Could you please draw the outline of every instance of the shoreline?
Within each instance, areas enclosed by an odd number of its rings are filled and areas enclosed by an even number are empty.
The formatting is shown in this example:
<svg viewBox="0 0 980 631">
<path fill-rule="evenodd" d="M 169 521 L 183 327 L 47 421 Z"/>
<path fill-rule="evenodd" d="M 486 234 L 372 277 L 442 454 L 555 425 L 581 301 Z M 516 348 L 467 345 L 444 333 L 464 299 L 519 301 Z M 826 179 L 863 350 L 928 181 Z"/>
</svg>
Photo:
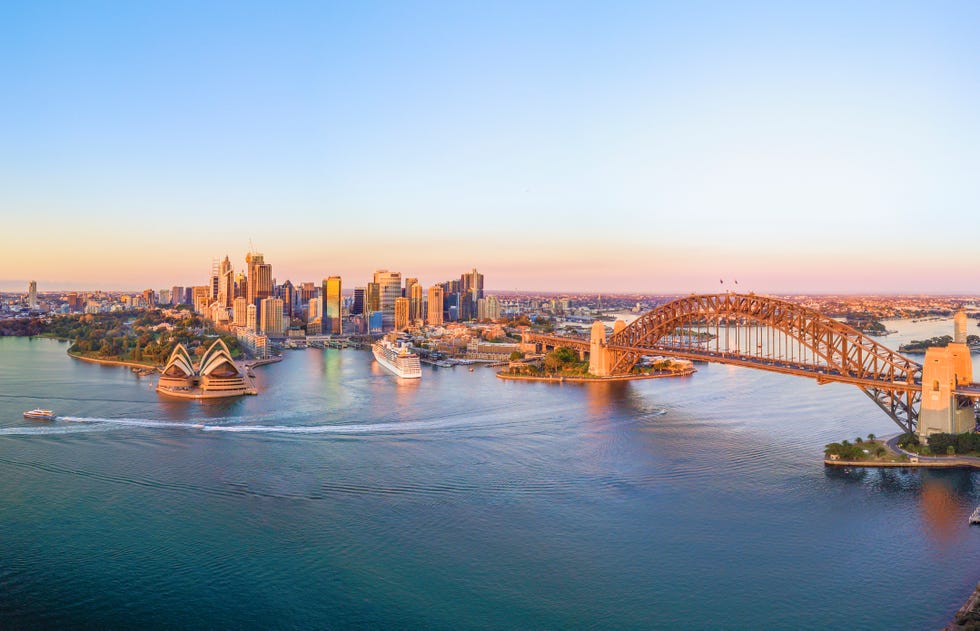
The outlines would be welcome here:
<svg viewBox="0 0 980 631">
<path fill-rule="evenodd" d="M 696 372 L 696 369 L 692 369 L 686 371 L 667 373 L 613 376 L 607 377 L 543 376 L 514 375 L 500 371 L 496 372 L 496 377 L 505 380 L 549 382 L 560 383 L 581 383 L 612 382 L 636 380 L 666 378 L 688 376 Z"/>
<path fill-rule="evenodd" d="M 151 369 L 155 373 L 160 371 L 156 365 L 118 360 L 103 359 L 88 357 L 76 354 L 66 350 L 66 354 L 71 358 L 86 362 L 112 366 L 116 366 L 146 369 Z"/>
<path fill-rule="evenodd" d="M 920 468 L 980 468 L 980 462 L 964 461 L 956 461 L 952 456 L 950 461 L 889 462 L 836 460 L 824 459 L 825 466 L 844 467 L 885 468 L 903 467 Z"/>
<path fill-rule="evenodd" d="M 965 630 L 969 628 L 975 628 L 972 626 L 980 623 L 980 584 L 979 582 L 973 592 L 969 595 L 961 608 L 954 614 L 953 618 L 943 631 L 956 631 Z"/>
</svg>

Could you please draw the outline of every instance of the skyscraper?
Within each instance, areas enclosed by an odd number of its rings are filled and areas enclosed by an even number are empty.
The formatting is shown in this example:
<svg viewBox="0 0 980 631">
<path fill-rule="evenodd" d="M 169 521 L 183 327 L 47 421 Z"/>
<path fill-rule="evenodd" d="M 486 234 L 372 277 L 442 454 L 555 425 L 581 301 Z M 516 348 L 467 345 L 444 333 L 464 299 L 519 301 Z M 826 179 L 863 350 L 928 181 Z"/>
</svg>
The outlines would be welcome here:
<svg viewBox="0 0 980 631">
<path fill-rule="evenodd" d="M 263 334 L 272 337 L 277 337 L 282 336 L 285 331 L 283 320 L 283 303 L 282 299 L 276 298 L 265 298 L 260 301 L 260 308 L 261 316 L 260 329 Z"/>
<path fill-rule="evenodd" d="M 405 282 L 405 297 L 409 299 L 409 321 L 412 323 L 421 323 L 423 317 L 422 313 L 423 303 L 423 292 L 422 287 L 417 278 L 408 278 Z"/>
<path fill-rule="evenodd" d="M 337 276 L 331 276 L 323 281 L 324 311 L 323 334 L 342 334 L 342 284 L 341 277 Z"/>
<path fill-rule="evenodd" d="M 394 320 L 395 300 L 401 296 L 401 274 L 398 272 L 391 272 L 387 270 L 379 270 L 374 273 L 374 282 L 379 286 L 380 298 L 380 310 L 383 314 L 383 330 L 388 331 L 394 329 Z"/>
<path fill-rule="evenodd" d="M 501 316 L 500 311 L 500 303 L 498 298 L 494 295 L 489 295 L 485 297 L 486 303 L 486 318 L 493 321 L 499 320 Z"/>
<path fill-rule="evenodd" d="M 409 325 L 409 299 L 404 297 L 398 297 L 395 299 L 394 312 L 394 331 L 403 331 L 407 329 Z"/>
<path fill-rule="evenodd" d="M 28 297 L 28 307 L 30 311 L 35 311 L 38 309 L 37 292 L 37 282 L 33 280 L 29 282 Z"/>
<path fill-rule="evenodd" d="M 258 332 L 257 311 L 256 306 L 253 304 L 247 304 L 246 309 L 246 328 L 253 332 Z"/>
<path fill-rule="evenodd" d="M 439 285 L 433 285 L 428 291 L 428 299 L 427 324 L 437 326 L 443 324 L 443 288 Z"/>
<path fill-rule="evenodd" d="M 229 308 L 233 306 L 233 301 L 235 296 L 234 281 L 234 274 L 229 257 L 227 255 L 219 265 L 218 276 L 218 280 L 217 301 L 221 307 Z"/>
<path fill-rule="evenodd" d="M 477 319 L 482 321 L 485 320 L 490 320 L 494 321 L 500 318 L 500 309 L 499 302 L 496 296 L 490 295 L 485 298 L 479 299 L 477 302 L 478 307 L 477 312 Z"/>
<path fill-rule="evenodd" d="M 250 303 L 255 304 L 263 299 L 272 296 L 272 275 L 271 264 L 264 263 L 264 256 L 260 253 L 251 252 L 246 255 L 246 264 L 248 269 L 247 290 L 247 297 Z"/>
<path fill-rule="evenodd" d="M 461 320 L 467 320 L 477 316 L 477 309 L 478 301 L 484 297 L 484 277 L 474 267 L 471 272 L 463 273 L 460 278 L 460 282 L 459 291 L 461 295 L 459 302 L 459 316 Z"/>
<path fill-rule="evenodd" d="M 352 306 L 350 311 L 351 315 L 362 315 L 365 310 L 365 299 L 366 289 L 363 287 L 355 287 L 354 289 Z"/>
<path fill-rule="evenodd" d="M 248 303 L 246 298 L 242 297 L 236 297 L 233 302 L 233 325 L 246 327 L 248 323 L 247 318 L 248 313 L 247 310 Z"/>
<path fill-rule="evenodd" d="M 381 304 L 380 285 L 374 281 L 367 284 L 366 295 L 366 312 L 371 313 L 381 310 Z"/>
<path fill-rule="evenodd" d="M 281 285 L 280 290 L 281 297 L 283 300 L 284 317 L 288 322 L 292 317 L 296 291 L 291 281 L 287 280 Z"/>
</svg>

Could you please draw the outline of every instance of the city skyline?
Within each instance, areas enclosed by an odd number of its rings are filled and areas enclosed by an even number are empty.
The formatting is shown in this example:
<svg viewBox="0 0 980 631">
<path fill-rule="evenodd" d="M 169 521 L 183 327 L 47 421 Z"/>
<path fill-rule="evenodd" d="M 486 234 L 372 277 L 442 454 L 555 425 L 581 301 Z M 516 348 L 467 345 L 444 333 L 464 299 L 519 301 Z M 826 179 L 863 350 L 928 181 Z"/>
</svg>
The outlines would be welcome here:
<svg viewBox="0 0 980 631">
<path fill-rule="evenodd" d="M 0 291 L 17 291 L 36 279 L 40 289 L 132 289 L 197 284 L 211 255 L 242 251 L 250 239 L 277 264 L 277 280 L 318 280 L 333 274 L 362 285 L 376 268 L 400 270 L 430 285 L 452 270 L 476 266 L 494 279 L 493 290 L 679 293 L 716 291 L 719 277 L 760 293 L 970 293 L 980 286 L 980 251 L 956 242 L 980 205 L 972 166 L 980 161 L 980 87 L 973 76 L 980 50 L 973 32 L 980 6 L 949 2 L 943 8 L 822 3 L 813 7 L 763 2 L 744 7 L 624 3 L 611 8 L 542 3 L 533 7 L 397 4 L 351 7 L 296 4 L 284 7 L 214 3 L 206 6 L 116 5 L 111 20 L 83 5 L 6 4 L 0 11 L 10 35 L 0 45 L 9 94 L 0 107 L 5 148 L 0 160 L 0 204 L 5 218 L 0 243 Z"/>
</svg>

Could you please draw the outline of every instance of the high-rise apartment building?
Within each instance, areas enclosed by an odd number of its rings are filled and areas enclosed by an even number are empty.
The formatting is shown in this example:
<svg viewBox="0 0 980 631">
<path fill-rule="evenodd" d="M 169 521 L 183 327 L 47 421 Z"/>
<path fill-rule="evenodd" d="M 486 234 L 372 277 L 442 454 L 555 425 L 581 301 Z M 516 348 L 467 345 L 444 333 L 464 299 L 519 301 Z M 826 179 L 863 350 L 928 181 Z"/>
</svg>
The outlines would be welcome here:
<svg viewBox="0 0 980 631">
<path fill-rule="evenodd" d="M 38 310 L 37 289 L 37 282 L 33 280 L 29 282 L 28 295 L 28 306 L 29 310 L 34 311 Z"/>
<path fill-rule="evenodd" d="M 260 330 L 262 334 L 272 337 L 279 337 L 283 335 L 285 331 L 283 316 L 283 303 L 282 299 L 276 298 L 265 298 L 260 301 L 260 311 L 261 315 Z"/>
<path fill-rule="evenodd" d="M 395 299 L 394 312 L 394 331 L 405 331 L 409 326 L 409 299 L 404 297 L 398 297 Z"/>
<path fill-rule="evenodd" d="M 246 328 L 253 332 L 258 332 L 257 311 L 256 306 L 253 304 L 247 304 L 246 309 Z"/>
<path fill-rule="evenodd" d="M 324 280 L 322 293 L 324 297 L 324 316 L 323 329 L 322 333 L 327 334 L 342 334 L 342 284 L 341 277 L 337 276 L 331 276 Z"/>
<path fill-rule="evenodd" d="M 499 302 L 496 296 L 490 295 L 485 298 L 479 299 L 477 302 L 478 306 L 477 315 L 477 319 L 481 321 L 488 320 L 494 321 L 500 319 L 500 307 Z"/>
<path fill-rule="evenodd" d="M 249 252 L 246 256 L 246 263 L 248 271 L 247 288 L 247 292 L 246 296 L 250 303 L 255 304 L 264 299 L 272 296 L 273 288 L 271 264 L 264 263 L 264 256 L 260 253 Z"/>
<path fill-rule="evenodd" d="M 443 321 L 443 288 L 439 285 L 435 285 L 429 288 L 428 295 L 427 324 L 437 326 L 442 325 Z"/>
</svg>

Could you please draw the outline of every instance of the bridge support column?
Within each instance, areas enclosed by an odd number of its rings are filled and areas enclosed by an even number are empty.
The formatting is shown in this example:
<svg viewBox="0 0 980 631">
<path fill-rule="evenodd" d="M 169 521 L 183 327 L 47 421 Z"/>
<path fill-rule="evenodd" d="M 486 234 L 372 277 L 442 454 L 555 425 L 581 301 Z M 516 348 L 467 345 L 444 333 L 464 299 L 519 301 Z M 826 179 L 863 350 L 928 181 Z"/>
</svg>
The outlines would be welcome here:
<svg viewBox="0 0 980 631">
<path fill-rule="evenodd" d="M 946 348 L 932 347 L 927 349 L 922 370 L 922 396 L 917 431 L 920 438 L 925 438 L 934 433 L 963 433 L 972 430 L 976 424 L 972 405 L 961 405 L 959 399 L 954 393 L 957 383 L 972 383 L 972 364 L 968 346 L 963 343 L 951 343 Z"/>
<path fill-rule="evenodd" d="M 606 336 L 605 325 L 600 321 L 595 321 L 591 328 L 590 337 L 589 364 L 589 373 L 593 375 L 602 377 L 610 375 L 614 360 L 613 353 L 606 348 Z"/>
</svg>

